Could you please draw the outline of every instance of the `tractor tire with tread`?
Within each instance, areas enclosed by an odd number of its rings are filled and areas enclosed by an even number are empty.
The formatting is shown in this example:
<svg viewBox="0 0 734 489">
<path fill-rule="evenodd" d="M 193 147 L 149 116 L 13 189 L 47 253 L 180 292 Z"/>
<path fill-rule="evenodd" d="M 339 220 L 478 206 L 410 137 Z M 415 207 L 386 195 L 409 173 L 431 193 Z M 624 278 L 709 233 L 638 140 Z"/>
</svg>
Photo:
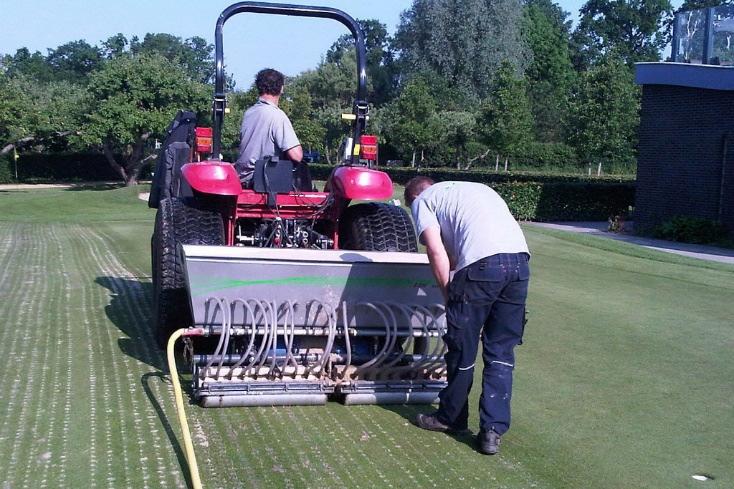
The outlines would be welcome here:
<svg viewBox="0 0 734 489">
<path fill-rule="evenodd" d="M 347 208 L 340 220 L 340 248 L 344 249 L 372 251 L 418 252 L 416 237 L 412 222 L 406 211 L 400 207 L 390 204 L 373 202 L 353 205 Z"/>
<path fill-rule="evenodd" d="M 155 229 L 151 242 L 153 273 L 153 316 L 155 336 L 159 345 L 164 348 L 171 333 L 177 329 L 193 325 L 184 277 L 183 264 L 178 252 L 178 244 L 224 245 L 224 229 L 222 217 L 218 212 L 198 208 L 179 198 L 173 197 L 161 200 L 156 216 Z"/>
</svg>

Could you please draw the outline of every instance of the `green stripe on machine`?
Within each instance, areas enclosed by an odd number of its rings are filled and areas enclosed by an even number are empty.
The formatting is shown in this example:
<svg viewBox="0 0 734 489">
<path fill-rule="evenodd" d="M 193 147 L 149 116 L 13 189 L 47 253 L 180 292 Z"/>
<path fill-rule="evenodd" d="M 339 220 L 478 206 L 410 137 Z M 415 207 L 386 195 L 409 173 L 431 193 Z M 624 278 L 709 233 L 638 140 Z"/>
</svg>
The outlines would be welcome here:
<svg viewBox="0 0 734 489">
<path fill-rule="evenodd" d="M 267 285 L 317 286 L 335 286 L 366 287 L 390 287 L 407 288 L 428 287 L 434 284 L 432 280 L 386 277 L 334 277 L 312 276 L 296 276 L 273 279 L 248 280 L 232 279 L 218 279 L 199 284 L 191 290 L 193 295 L 202 295 L 226 289 Z"/>
</svg>

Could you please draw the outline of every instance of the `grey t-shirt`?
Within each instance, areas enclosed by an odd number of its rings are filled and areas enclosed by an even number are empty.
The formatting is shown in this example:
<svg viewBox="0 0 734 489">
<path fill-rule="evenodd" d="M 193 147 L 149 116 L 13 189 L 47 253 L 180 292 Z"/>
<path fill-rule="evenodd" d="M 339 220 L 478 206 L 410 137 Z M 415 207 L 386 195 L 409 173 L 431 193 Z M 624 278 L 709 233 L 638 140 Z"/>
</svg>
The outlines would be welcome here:
<svg viewBox="0 0 734 489">
<path fill-rule="evenodd" d="M 253 169 L 255 161 L 270 156 L 280 159 L 282 154 L 286 151 L 300 145 L 291 123 L 286 114 L 277 106 L 259 98 L 257 103 L 248 109 L 244 115 L 241 128 L 240 154 L 237 162 L 246 168 Z"/>
<path fill-rule="evenodd" d="M 503 199 L 493 190 L 484 184 L 468 182 L 448 181 L 434 184 L 422 192 L 412 205 L 412 212 L 418 236 L 431 226 L 440 228 L 442 240 L 447 251 L 453 270 L 457 271 L 485 257 L 501 253 L 529 253 L 526 241 L 519 225 L 512 215 Z"/>
</svg>

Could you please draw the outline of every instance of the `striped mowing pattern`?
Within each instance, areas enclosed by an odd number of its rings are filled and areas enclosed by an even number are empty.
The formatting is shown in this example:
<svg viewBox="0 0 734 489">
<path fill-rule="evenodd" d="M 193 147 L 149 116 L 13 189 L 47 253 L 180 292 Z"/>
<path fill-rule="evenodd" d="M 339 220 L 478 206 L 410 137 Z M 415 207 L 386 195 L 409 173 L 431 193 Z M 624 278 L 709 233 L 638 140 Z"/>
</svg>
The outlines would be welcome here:
<svg viewBox="0 0 734 489">
<path fill-rule="evenodd" d="M 149 272 L 125 264 L 125 253 L 147 254 L 147 243 L 141 238 L 138 248 L 121 250 L 117 241 L 104 230 L 80 225 L 0 223 L 0 366 L 6 390 L 0 403 L 0 488 L 88 487 L 93 488 L 186 488 L 185 466 L 179 444 L 180 437 L 163 356 L 156 347 L 149 327 L 151 306 Z M 490 462 L 472 449 L 470 437 L 456 441 L 443 435 L 419 431 L 407 421 L 425 407 L 346 407 L 332 403 L 319 407 L 235 408 L 222 410 L 187 407 L 205 487 L 351 487 L 484 487 L 497 478 L 510 487 L 543 487 L 509 454 L 496 457 Z"/>
</svg>

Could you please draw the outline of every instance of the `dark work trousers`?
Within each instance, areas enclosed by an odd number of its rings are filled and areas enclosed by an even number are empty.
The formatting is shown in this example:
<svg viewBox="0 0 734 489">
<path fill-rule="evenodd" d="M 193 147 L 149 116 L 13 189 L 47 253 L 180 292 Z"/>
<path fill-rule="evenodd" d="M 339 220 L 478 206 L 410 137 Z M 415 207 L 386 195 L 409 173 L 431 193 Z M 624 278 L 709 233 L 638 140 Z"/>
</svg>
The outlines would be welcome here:
<svg viewBox="0 0 734 489">
<path fill-rule="evenodd" d="M 463 428 L 467 426 L 469 411 L 468 398 L 472 385 L 480 335 L 483 346 L 483 379 L 480 403 L 480 428 L 485 431 L 491 429 L 501 435 L 510 428 L 510 407 L 515 346 L 522 342 L 525 319 L 525 307 L 530 273 L 528 261 L 529 256 L 525 253 L 491 255 L 457 271 L 448 288 L 448 301 L 446 310 L 447 332 L 443 338 L 447 347 L 445 358 L 447 365 L 448 386 L 441 391 L 438 420 L 455 428 Z"/>
</svg>

